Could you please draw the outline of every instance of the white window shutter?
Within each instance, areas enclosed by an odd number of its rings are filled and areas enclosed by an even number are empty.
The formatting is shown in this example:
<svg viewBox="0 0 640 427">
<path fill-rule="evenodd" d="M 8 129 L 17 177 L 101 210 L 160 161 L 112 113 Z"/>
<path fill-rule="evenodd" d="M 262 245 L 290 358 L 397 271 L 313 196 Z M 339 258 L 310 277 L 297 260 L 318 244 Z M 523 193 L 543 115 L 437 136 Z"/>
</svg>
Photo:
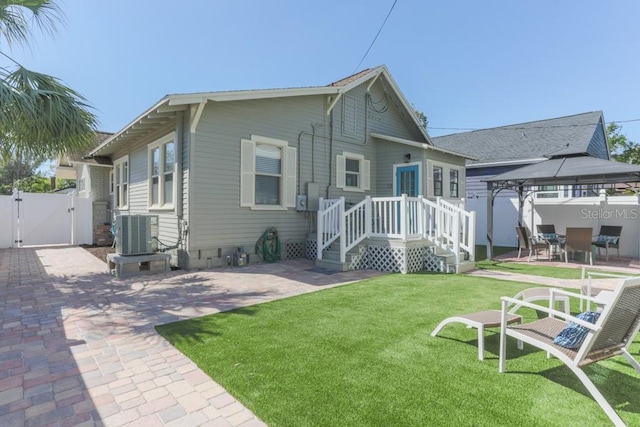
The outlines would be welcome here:
<svg viewBox="0 0 640 427">
<path fill-rule="evenodd" d="M 241 166 L 240 170 L 241 174 L 240 181 L 240 207 L 253 207 L 255 203 L 255 144 L 252 140 L 241 140 Z"/>
<path fill-rule="evenodd" d="M 296 158 L 297 151 L 295 147 L 286 147 L 286 162 L 285 181 L 286 207 L 296 207 L 296 194 L 297 188 L 296 184 L 297 170 L 297 156 Z"/>
<path fill-rule="evenodd" d="M 336 187 L 343 189 L 346 187 L 346 179 L 345 175 L 346 169 L 346 160 L 345 156 L 341 155 L 336 155 Z"/>
<path fill-rule="evenodd" d="M 362 169 L 361 176 L 362 180 L 361 189 L 367 191 L 365 190 L 370 190 L 370 161 L 368 160 L 361 160 L 361 165 Z"/>
</svg>

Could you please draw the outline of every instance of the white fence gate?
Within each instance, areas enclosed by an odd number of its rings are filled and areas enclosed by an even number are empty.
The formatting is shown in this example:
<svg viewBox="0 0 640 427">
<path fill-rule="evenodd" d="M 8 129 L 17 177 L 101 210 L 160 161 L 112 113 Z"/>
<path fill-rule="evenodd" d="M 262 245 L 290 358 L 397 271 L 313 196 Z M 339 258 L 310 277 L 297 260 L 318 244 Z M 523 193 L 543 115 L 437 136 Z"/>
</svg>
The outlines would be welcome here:
<svg viewBox="0 0 640 427">
<path fill-rule="evenodd" d="M 90 199 L 78 198 L 76 193 L 62 194 L 27 193 L 16 191 L 12 196 L 0 196 L 0 247 L 4 248 L 30 246 L 92 244 L 92 203 Z"/>
</svg>

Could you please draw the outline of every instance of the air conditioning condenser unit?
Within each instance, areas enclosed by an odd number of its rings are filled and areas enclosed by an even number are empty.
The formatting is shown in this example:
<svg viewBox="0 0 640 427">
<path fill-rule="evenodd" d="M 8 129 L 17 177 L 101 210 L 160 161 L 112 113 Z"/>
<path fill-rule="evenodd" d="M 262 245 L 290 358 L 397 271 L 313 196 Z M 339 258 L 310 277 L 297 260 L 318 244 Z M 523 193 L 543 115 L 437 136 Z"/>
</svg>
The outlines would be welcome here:
<svg viewBox="0 0 640 427">
<path fill-rule="evenodd" d="M 116 252 L 122 255 L 136 255 L 151 254 L 157 251 L 158 215 L 121 215 L 116 217 Z"/>
</svg>

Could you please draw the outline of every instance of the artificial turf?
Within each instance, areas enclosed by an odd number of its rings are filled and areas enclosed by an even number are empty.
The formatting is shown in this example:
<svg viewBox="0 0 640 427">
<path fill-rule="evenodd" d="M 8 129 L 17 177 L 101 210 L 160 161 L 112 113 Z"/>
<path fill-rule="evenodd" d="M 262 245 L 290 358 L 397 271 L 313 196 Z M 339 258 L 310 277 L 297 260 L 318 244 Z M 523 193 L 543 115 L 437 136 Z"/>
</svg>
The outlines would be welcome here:
<svg viewBox="0 0 640 427">
<path fill-rule="evenodd" d="M 498 374 L 498 338 L 497 330 L 485 333 L 485 362 L 477 360 L 477 331 L 456 323 L 448 326 L 436 338 L 428 335 L 441 320 L 452 315 L 499 308 L 501 295 L 513 295 L 529 285 L 460 275 L 420 274 L 399 275 L 391 274 L 340 287 L 227 312 L 160 326 L 158 331 L 247 407 L 270 426 L 561 426 L 608 425 L 608 418 L 570 371 L 555 359 L 548 360 L 545 353 L 528 346 L 521 352 L 510 339 L 507 351 L 507 374 Z M 640 425 L 639 375 L 622 358 L 617 357 L 586 368 L 587 372 L 628 425 Z M 630 351 L 638 358 L 640 344 L 635 341 Z M 523 310 L 524 317 L 533 318 L 538 314 L 532 310 Z"/>
</svg>

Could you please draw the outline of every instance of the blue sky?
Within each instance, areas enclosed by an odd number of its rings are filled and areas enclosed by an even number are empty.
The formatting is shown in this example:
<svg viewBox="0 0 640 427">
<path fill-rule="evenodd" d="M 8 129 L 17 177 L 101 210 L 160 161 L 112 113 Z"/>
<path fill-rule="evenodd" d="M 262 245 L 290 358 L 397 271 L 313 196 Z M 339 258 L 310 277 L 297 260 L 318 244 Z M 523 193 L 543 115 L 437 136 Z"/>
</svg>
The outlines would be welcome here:
<svg viewBox="0 0 640 427">
<path fill-rule="evenodd" d="M 116 132 L 166 94 L 205 91 L 254 89 L 324 85 L 353 73 L 391 7 L 393 0 L 226 0 L 112 0 L 108 2 L 66 0 L 60 3 L 67 20 L 54 38 L 39 34 L 29 50 L 14 50 L 11 54 L 28 68 L 52 74 L 84 95 L 96 109 L 101 130 Z M 597 1 L 593 0 L 484 1 L 468 0 L 451 1 L 399 0 L 377 40 L 359 69 L 386 64 L 408 100 L 428 116 L 431 136 L 454 133 L 458 128 L 485 128 L 599 110 L 603 110 L 607 122 L 640 119 L 640 36 L 637 20 L 640 15 L 640 3 L 636 0 Z M 640 121 L 622 123 L 624 135 L 640 143 Z"/>
</svg>

